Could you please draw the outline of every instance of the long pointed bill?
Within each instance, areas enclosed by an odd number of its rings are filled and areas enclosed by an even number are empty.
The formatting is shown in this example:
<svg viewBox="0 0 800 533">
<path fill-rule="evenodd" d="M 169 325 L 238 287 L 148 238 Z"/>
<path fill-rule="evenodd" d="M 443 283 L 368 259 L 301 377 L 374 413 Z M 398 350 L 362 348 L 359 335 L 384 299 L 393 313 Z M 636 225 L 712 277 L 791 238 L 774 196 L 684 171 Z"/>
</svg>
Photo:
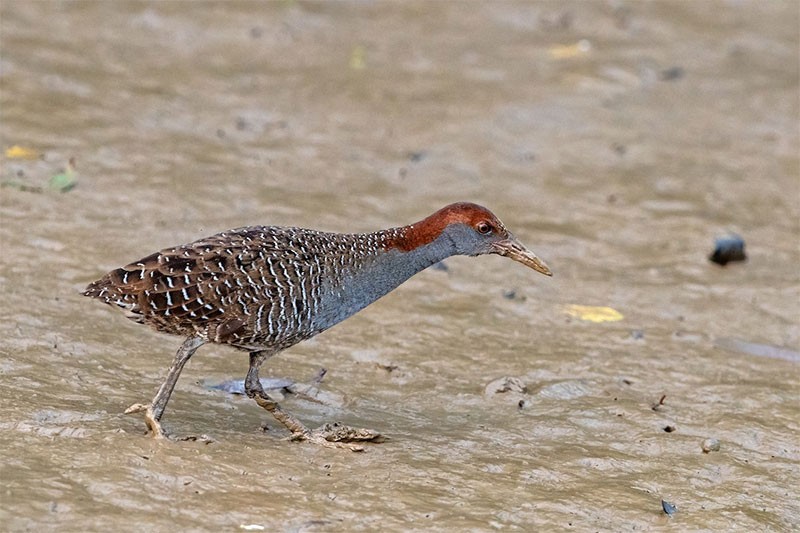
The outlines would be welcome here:
<svg viewBox="0 0 800 533">
<path fill-rule="evenodd" d="M 495 243 L 492 246 L 494 253 L 507 257 L 539 272 L 548 276 L 552 276 L 552 272 L 542 260 L 529 250 L 514 237 L 510 236 L 509 238 Z"/>
</svg>

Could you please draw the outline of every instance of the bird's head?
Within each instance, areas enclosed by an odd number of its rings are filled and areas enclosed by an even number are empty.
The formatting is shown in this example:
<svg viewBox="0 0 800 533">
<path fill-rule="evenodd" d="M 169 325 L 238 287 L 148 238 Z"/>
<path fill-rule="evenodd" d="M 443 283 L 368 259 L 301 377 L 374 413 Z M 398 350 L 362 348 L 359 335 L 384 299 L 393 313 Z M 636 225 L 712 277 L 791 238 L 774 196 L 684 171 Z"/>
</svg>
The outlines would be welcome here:
<svg viewBox="0 0 800 533">
<path fill-rule="evenodd" d="M 552 273 L 545 263 L 516 239 L 493 213 L 484 207 L 473 203 L 462 202 L 448 205 L 421 221 L 406 227 L 407 230 L 401 243 L 402 248 L 411 249 L 437 241 L 452 246 L 455 254 L 473 256 L 485 254 L 496 254 L 507 257 L 550 277 Z"/>
</svg>

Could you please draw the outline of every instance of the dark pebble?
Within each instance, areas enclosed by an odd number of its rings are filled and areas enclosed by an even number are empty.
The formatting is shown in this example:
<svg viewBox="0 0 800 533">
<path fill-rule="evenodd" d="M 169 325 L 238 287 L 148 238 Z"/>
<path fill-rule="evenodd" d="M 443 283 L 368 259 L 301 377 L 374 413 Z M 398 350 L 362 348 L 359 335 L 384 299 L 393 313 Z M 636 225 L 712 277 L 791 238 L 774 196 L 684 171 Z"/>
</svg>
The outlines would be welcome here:
<svg viewBox="0 0 800 533">
<path fill-rule="evenodd" d="M 709 257 L 710 261 L 723 266 L 730 262 L 743 261 L 747 259 L 745 252 L 745 242 L 739 235 L 731 235 L 730 236 L 722 237 L 715 240 L 715 248 L 713 252 Z"/>
<path fill-rule="evenodd" d="M 511 289 L 503 291 L 503 298 L 514 301 L 522 302 L 526 301 L 526 296 L 517 292 L 515 289 Z"/>
<path fill-rule="evenodd" d="M 672 81 L 680 79 L 686 74 L 683 68 L 678 66 L 673 67 L 662 70 L 659 74 L 659 79 L 663 81 Z"/>
</svg>

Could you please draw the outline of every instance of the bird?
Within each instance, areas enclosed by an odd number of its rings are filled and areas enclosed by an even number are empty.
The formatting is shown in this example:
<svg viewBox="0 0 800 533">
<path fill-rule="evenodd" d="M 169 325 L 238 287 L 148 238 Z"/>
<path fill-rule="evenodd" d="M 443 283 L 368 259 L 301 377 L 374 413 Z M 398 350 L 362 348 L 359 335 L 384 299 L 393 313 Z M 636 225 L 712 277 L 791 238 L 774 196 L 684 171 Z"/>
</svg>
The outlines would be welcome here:
<svg viewBox="0 0 800 533">
<path fill-rule="evenodd" d="M 546 264 L 508 231 L 499 218 L 483 206 L 465 201 L 445 206 L 419 222 L 369 233 L 334 233 L 294 227 L 250 226 L 225 231 L 193 242 L 161 250 L 113 271 L 88 285 L 82 294 L 121 309 L 127 318 L 166 333 L 185 337 L 160 388 L 149 404 L 133 404 L 125 413 L 143 413 L 148 431 L 158 438 L 168 437 L 160 422 L 184 365 L 204 343 L 224 344 L 249 353 L 249 365 L 244 384 L 245 392 L 291 433 L 291 439 L 327 445 L 363 441 L 378 441 L 379 433 L 330 423 L 312 431 L 265 393 L 259 378 L 259 369 L 270 357 L 341 322 L 398 287 L 415 274 L 454 255 L 475 256 L 489 254 L 505 256 L 549 277 L 553 274 Z"/>
</svg>

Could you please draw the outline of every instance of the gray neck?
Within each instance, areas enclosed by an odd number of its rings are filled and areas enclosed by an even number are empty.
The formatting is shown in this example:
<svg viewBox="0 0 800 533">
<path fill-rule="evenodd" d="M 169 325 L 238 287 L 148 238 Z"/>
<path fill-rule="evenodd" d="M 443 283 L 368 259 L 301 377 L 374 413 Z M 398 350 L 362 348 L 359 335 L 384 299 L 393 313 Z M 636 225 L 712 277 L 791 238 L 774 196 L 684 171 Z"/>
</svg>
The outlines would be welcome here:
<svg viewBox="0 0 800 533">
<path fill-rule="evenodd" d="M 326 283 L 322 293 L 322 304 L 314 319 L 315 330 L 322 331 L 349 317 L 394 289 L 417 273 L 446 258 L 459 253 L 451 239 L 442 234 L 439 238 L 430 243 L 407 252 L 396 249 L 374 249 L 371 253 L 359 254 L 352 257 L 353 262 L 344 265 L 331 282 Z M 380 241 L 380 233 L 367 236 Z"/>
</svg>

